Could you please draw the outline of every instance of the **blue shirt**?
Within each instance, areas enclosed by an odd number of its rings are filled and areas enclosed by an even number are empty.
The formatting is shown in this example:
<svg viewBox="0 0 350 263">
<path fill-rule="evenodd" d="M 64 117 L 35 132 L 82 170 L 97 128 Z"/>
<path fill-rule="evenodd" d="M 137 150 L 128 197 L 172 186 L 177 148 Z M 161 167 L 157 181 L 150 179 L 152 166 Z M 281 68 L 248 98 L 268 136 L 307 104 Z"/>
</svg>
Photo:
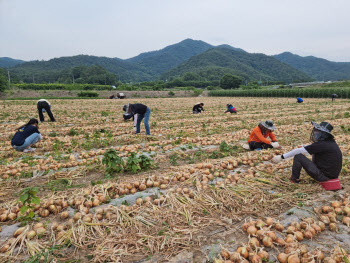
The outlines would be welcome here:
<svg viewBox="0 0 350 263">
<path fill-rule="evenodd" d="M 19 146 L 23 145 L 26 139 L 27 138 L 31 135 L 35 133 L 39 133 L 38 128 L 32 125 L 29 125 L 22 128 L 18 131 L 16 132 L 11 141 L 11 145 Z"/>
<path fill-rule="evenodd" d="M 304 102 L 303 101 L 300 97 L 296 99 L 298 100 L 296 101 L 300 102 Z"/>
</svg>

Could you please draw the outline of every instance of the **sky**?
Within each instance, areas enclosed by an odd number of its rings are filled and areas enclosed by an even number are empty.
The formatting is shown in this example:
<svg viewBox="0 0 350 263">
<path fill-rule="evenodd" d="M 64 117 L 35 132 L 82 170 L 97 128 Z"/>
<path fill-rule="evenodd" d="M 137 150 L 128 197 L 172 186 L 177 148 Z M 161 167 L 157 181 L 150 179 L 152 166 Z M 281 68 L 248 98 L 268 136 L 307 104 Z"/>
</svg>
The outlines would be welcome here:
<svg viewBox="0 0 350 263">
<path fill-rule="evenodd" d="M 244 0 L 86 0 L 0 0 L 0 57 L 8 57 L 25 60 L 46 60 L 57 57 L 83 54 L 99 56 L 114 57 L 124 59 L 136 56 L 141 53 L 160 49 L 189 38 L 206 42 L 212 45 L 226 44 L 243 49 L 251 53 L 261 53 L 273 55 L 287 51 L 303 56 L 314 56 L 338 62 L 350 62 L 350 21 L 349 16 L 350 0 Z"/>
</svg>

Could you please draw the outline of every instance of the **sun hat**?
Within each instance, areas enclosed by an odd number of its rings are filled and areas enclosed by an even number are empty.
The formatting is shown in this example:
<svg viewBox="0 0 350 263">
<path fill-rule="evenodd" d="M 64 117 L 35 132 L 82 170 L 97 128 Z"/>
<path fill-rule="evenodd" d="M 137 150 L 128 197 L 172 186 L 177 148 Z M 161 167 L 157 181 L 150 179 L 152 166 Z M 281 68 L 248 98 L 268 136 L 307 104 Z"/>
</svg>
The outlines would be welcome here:
<svg viewBox="0 0 350 263">
<path fill-rule="evenodd" d="M 276 127 L 274 126 L 272 121 L 270 120 L 266 120 L 265 122 L 261 122 L 258 124 L 260 124 L 264 127 L 268 129 L 273 131 L 276 130 Z"/>
<path fill-rule="evenodd" d="M 327 133 L 333 136 L 331 133 L 332 129 L 333 131 L 333 127 L 330 123 L 326 122 L 321 122 L 320 124 L 314 123 L 316 122 L 311 122 L 316 129 Z"/>
</svg>

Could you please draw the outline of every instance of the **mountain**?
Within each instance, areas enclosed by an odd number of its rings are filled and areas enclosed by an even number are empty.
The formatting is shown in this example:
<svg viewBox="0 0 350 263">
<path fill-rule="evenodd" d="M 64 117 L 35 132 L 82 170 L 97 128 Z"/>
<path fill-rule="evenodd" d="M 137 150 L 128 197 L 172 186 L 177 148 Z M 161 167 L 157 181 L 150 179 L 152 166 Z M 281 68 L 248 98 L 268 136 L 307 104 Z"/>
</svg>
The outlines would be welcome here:
<svg viewBox="0 0 350 263">
<path fill-rule="evenodd" d="M 274 56 L 276 59 L 304 72 L 309 75 L 315 79 L 320 80 L 339 80 L 350 79 L 350 62 L 334 62 L 312 56 L 303 57 L 289 52 L 285 52 Z"/>
<path fill-rule="evenodd" d="M 23 63 L 12 68 L 11 69 L 11 74 L 14 74 L 17 78 L 22 80 L 25 82 L 32 82 L 33 77 L 37 83 L 44 82 L 55 82 L 62 75 L 62 71 L 66 71 L 74 67 L 83 65 L 86 66 L 101 66 L 110 72 L 116 74 L 123 82 L 138 81 L 150 80 L 153 78 L 142 69 L 135 65 L 121 59 L 102 57 L 83 55 L 78 55 L 78 56 L 54 58 L 47 61 L 34 61 Z"/>
<path fill-rule="evenodd" d="M 14 59 L 7 57 L 0 57 L 0 68 L 3 68 L 12 67 L 18 64 L 24 63 L 26 61 L 15 59 Z"/>
<path fill-rule="evenodd" d="M 251 81 L 255 80 L 272 81 L 283 81 L 287 82 L 296 81 L 309 81 L 313 79 L 306 74 L 286 64 L 281 62 L 273 57 L 262 54 L 247 53 L 233 48 L 229 48 L 224 46 L 225 47 L 217 47 L 210 49 L 203 53 L 192 57 L 187 61 L 176 67 L 161 75 L 161 79 L 168 79 L 182 76 L 187 72 L 192 72 L 204 77 L 208 75 L 210 80 L 218 79 L 225 73 L 233 74 L 241 77 L 245 80 Z"/>
<path fill-rule="evenodd" d="M 197 55 L 213 47 L 213 46 L 209 44 L 202 41 L 189 39 L 185 39 L 185 40 L 173 45 L 168 46 L 160 50 L 143 53 L 137 56 L 127 59 L 126 61 L 141 67 L 150 74 L 154 77 L 158 77 L 161 74 L 177 66 L 187 60 L 193 56 Z"/>
</svg>

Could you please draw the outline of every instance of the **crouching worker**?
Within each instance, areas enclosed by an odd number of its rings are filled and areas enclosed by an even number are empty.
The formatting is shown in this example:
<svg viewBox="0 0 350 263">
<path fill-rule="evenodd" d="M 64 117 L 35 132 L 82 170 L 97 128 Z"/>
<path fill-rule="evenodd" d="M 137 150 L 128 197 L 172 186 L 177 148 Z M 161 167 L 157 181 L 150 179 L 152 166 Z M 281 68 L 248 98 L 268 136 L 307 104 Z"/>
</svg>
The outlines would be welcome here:
<svg viewBox="0 0 350 263">
<path fill-rule="evenodd" d="M 342 168 L 342 154 L 340 149 L 334 139 L 334 137 L 331 133 L 333 126 L 327 122 L 322 122 L 319 124 L 312 122 L 314 127 L 311 134 L 310 138 L 313 143 L 309 145 L 296 149 L 282 155 L 277 155 L 271 160 L 273 163 L 277 163 L 286 158 L 294 157 L 292 171 L 291 182 L 296 183 L 300 183 L 300 175 L 302 168 L 315 180 L 319 182 L 325 190 L 339 190 L 341 187 L 338 177 Z M 312 154 L 312 161 L 302 154 Z"/>
<path fill-rule="evenodd" d="M 20 127 L 17 130 L 11 141 L 11 144 L 14 149 L 18 151 L 29 152 L 33 151 L 36 149 L 29 146 L 33 145 L 39 141 L 43 138 L 38 129 L 38 120 L 36 119 L 30 119 L 28 123 L 27 124 L 23 123 L 19 123 Z"/>
<path fill-rule="evenodd" d="M 302 103 L 303 101 L 303 99 L 299 97 L 297 99 L 297 103 Z"/>
<path fill-rule="evenodd" d="M 144 123 L 147 135 L 151 135 L 150 134 L 149 120 L 151 112 L 150 108 L 145 105 L 137 103 L 138 104 L 127 104 L 125 108 L 125 113 L 123 116 L 124 120 L 130 119 L 131 118 L 135 115 L 137 114 L 136 127 L 136 134 L 140 133 L 140 125 L 143 119 L 144 119 Z"/>
<path fill-rule="evenodd" d="M 231 104 L 227 104 L 226 107 L 227 105 L 227 109 L 224 113 L 230 112 L 232 114 L 233 113 L 237 113 L 237 111 L 235 107 Z"/>
<path fill-rule="evenodd" d="M 39 116 L 40 122 L 44 122 L 44 119 L 43 112 L 47 112 L 48 115 L 51 121 L 51 122 L 55 122 L 55 119 L 51 111 L 51 107 L 50 103 L 46 100 L 44 99 L 40 99 L 37 103 L 37 109 L 39 113 Z"/>
<path fill-rule="evenodd" d="M 193 114 L 198 114 L 202 112 L 203 110 L 204 112 L 204 107 L 203 109 L 204 103 L 198 103 L 194 105 L 193 108 Z"/>
<path fill-rule="evenodd" d="M 264 122 L 260 122 L 258 126 L 253 129 L 248 140 L 248 144 L 243 144 L 242 147 L 247 150 L 252 150 L 252 151 L 256 149 L 258 150 L 272 148 L 278 148 L 280 147 L 275 136 L 272 131 L 274 131 L 276 128 L 271 120 L 268 120 Z M 271 141 L 266 138 L 270 137 Z"/>
</svg>

